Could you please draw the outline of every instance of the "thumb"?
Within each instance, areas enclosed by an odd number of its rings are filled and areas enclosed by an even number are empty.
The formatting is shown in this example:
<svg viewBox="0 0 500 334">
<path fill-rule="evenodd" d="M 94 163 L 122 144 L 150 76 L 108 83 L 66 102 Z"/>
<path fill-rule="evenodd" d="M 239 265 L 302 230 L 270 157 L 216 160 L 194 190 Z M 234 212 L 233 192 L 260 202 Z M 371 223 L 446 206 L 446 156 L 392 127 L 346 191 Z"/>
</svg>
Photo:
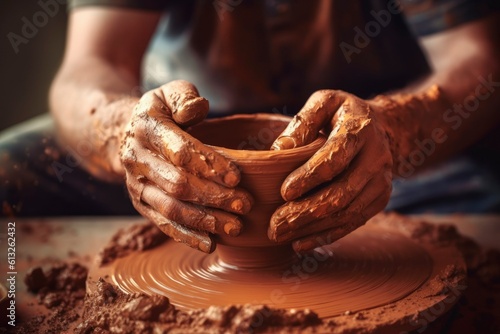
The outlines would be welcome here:
<svg viewBox="0 0 500 334">
<path fill-rule="evenodd" d="M 183 80 L 175 80 L 159 87 L 156 92 L 170 110 L 172 113 L 173 120 L 179 125 L 184 126 L 190 126 L 200 122 L 207 116 L 209 109 L 209 101 L 199 95 L 198 91 L 194 85 L 187 81 Z"/>
<path fill-rule="evenodd" d="M 271 147 L 272 150 L 278 150 L 289 149 L 309 144 L 316 139 L 320 130 L 324 128 L 327 123 L 330 122 L 334 115 L 345 99 L 345 93 L 341 91 L 327 90 L 321 90 L 312 94 L 302 109 L 297 114 L 273 143 Z"/>
</svg>

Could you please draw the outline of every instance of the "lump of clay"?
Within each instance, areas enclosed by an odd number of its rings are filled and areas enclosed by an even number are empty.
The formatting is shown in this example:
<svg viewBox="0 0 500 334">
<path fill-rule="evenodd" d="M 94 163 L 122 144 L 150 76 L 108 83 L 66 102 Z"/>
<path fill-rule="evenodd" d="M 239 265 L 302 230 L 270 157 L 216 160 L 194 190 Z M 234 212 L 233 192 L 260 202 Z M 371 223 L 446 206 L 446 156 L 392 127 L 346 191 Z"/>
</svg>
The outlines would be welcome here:
<svg viewBox="0 0 500 334">
<path fill-rule="evenodd" d="M 322 324 L 317 314 L 309 310 L 293 310 L 273 309 L 263 305 L 237 305 L 222 307 L 213 306 L 206 309 L 187 311 L 177 310 L 169 301 L 167 297 L 156 295 L 150 296 L 142 293 L 126 294 L 111 284 L 100 278 L 95 292 L 88 295 L 85 301 L 85 309 L 82 321 L 75 330 L 76 334 L 99 333 L 229 333 L 257 333 L 267 331 L 273 328 L 302 328 Z"/>
<path fill-rule="evenodd" d="M 86 280 L 88 271 L 86 267 L 76 263 L 72 263 L 70 264 L 61 264 L 50 267 L 45 271 L 40 267 L 35 267 L 30 269 L 25 277 L 24 281 L 27 287 L 29 292 L 38 292 L 43 289 L 47 291 L 75 291 L 79 289 L 85 288 Z"/>
<path fill-rule="evenodd" d="M 149 222 L 142 224 L 135 224 L 128 228 L 119 230 L 112 238 L 106 247 L 99 253 L 99 265 L 104 265 L 111 262 L 117 258 L 125 256 L 134 251 L 141 251 L 153 248 L 159 245 L 168 239 L 168 236 L 163 233 L 154 223 Z"/>
</svg>

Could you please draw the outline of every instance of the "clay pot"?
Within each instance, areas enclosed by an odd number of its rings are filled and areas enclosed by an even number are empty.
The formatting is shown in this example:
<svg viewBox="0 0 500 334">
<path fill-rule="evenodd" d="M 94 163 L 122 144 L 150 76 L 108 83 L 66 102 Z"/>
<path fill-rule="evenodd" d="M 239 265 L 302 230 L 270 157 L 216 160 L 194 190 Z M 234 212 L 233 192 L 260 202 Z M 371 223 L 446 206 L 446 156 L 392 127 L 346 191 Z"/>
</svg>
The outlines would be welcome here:
<svg viewBox="0 0 500 334">
<path fill-rule="evenodd" d="M 284 203 L 280 193 L 282 183 L 289 174 L 308 160 L 325 142 L 325 138 L 322 134 L 311 144 L 293 149 L 278 151 L 268 150 L 273 142 L 292 119 L 286 116 L 273 114 L 254 114 L 252 115 L 235 115 L 222 118 L 207 120 L 189 129 L 189 133 L 204 143 L 213 147 L 216 151 L 229 158 L 237 164 L 242 173 L 241 181 L 238 185 L 251 193 L 255 201 L 251 211 L 242 217 L 244 228 L 241 234 L 237 237 L 232 237 L 221 235 L 217 236 L 217 253 L 222 260 L 228 264 L 240 267 L 251 267 L 274 266 L 278 263 L 282 262 L 283 252 L 291 252 L 290 244 L 280 245 L 268 239 L 267 234 L 270 218 L 275 210 Z"/>
</svg>

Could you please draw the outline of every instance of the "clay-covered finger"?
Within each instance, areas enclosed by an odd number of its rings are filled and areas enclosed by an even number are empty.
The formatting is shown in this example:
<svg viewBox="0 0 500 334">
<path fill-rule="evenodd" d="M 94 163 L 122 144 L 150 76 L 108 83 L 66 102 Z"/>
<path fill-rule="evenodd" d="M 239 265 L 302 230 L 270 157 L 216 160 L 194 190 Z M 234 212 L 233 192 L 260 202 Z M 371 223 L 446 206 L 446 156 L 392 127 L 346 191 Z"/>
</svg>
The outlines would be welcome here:
<svg viewBox="0 0 500 334">
<path fill-rule="evenodd" d="M 207 232 L 197 231 L 186 227 L 166 218 L 147 205 L 140 202 L 134 204 L 134 206 L 142 215 L 155 223 L 159 228 L 161 230 L 176 241 L 183 243 L 195 249 L 197 249 L 206 253 L 212 253 L 216 247 L 215 241 L 211 238 Z"/>
<path fill-rule="evenodd" d="M 385 197 L 381 195 L 391 191 L 384 189 L 384 182 L 379 182 L 378 179 L 373 179 L 360 191 L 359 195 L 346 204 L 343 209 L 335 213 L 326 216 L 321 219 L 311 221 L 307 224 L 293 228 L 281 229 L 276 238 L 277 242 L 288 241 L 303 237 L 313 233 L 319 232 L 344 225 L 348 223 L 354 222 L 359 218 L 363 219 L 368 216 L 367 208 L 371 206 L 373 202 L 381 200 Z M 378 210 L 382 210 L 386 203 L 386 201 L 382 207 Z"/>
<path fill-rule="evenodd" d="M 137 117 L 133 122 L 136 130 L 134 134 L 135 138 L 143 143 L 152 151 L 160 154 L 166 159 L 176 166 L 180 167 L 197 176 L 210 180 L 228 187 L 233 187 L 237 185 L 240 179 L 240 174 L 239 170 L 235 164 L 181 129 L 178 126 L 168 115 L 167 108 L 156 95 L 150 94 L 143 97 L 136 107 Z"/>
<path fill-rule="evenodd" d="M 207 232 L 193 230 L 166 218 L 140 199 L 147 184 L 145 179 L 139 177 L 127 170 L 126 175 L 126 184 L 134 206 L 138 211 L 142 215 L 157 224 L 160 229 L 175 240 L 186 244 L 193 248 L 195 248 L 207 253 L 210 253 L 214 251 L 216 245 Z M 129 155 L 135 155 L 130 152 Z"/>
<path fill-rule="evenodd" d="M 344 224 L 331 229 L 313 234 L 293 242 L 293 247 L 296 252 L 307 252 L 324 245 L 330 244 L 338 240 L 352 232 L 366 223 L 366 221 L 382 210 L 385 205 L 383 199 L 377 199 L 364 209 L 363 215 L 359 215 L 358 217 L 353 217 L 351 212 L 347 212 L 343 213 L 342 217 L 339 217 L 339 221 L 345 222 Z"/>
<path fill-rule="evenodd" d="M 211 181 L 202 179 L 176 167 L 155 155 L 147 154 L 138 164 L 139 173 L 155 184 L 168 194 L 180 200 L 205 206 L 212 207 L 239 214 L 245 214 L 249 212 L 252 206 L 253 200 L 250 194 L 243 190 L 235 188 L 228 188 Z"/>
<path fill-rule="evenodd" d="M 313 224 L 317 221 L 330 216 L 343 209 L 361 193 L 366 185 L 375 175 L 371 173 L 365 167 L 368 157 L 362 154 L 339 179 L 332 182 L 318 190 L 314 193 L 303 199 L 288 202 L 277 209 L 271 218 L 269 232 L 270 238 L 275 239 L 282 235 L 294 230 Z"/>
<path fill-rule="evenodd" d="M 234 237 L 238 236 L 243 228 L 243 224 L 239 218 L 229 213 L 220 210 L 205 208 L 205 211 L 216 219 L 216 229 L 215 229 L 218 234 L 226 234 L 230 236 Z"/>
<path fill-rule="evenodd" d="M 289 124 L 273 143 L 271 149 L 276 150 L 289 149 L 305 145 L 313 141 L 317 136 L 320 130 L 330 121 L 337 110 L 345 99 L 345 95 L 342 91 L 322 90 L 312 94 L 303 107 L 292 120 Z"/>
<path fill-rule="evenodd" d="M 177 124 L 184 126 L 190 126 L 200 122 L 207 116 L 209 109 L 209 101 L 199 95 L 198 91 L 194 85 L 187 81 L 183 80 L 175 80 L 163 85 L 157 89 L 157 95 L 159 93 L 172 113 L 172 117 Z"/>
<path fill-rule="evenodd" d="M 146 184 L 142 191 L 141 200 L 150 206 L 169 220 L 174 221 L 179 224 L 196 230 L 205 231 L 213 233 L 226 234 L 232 236 L 236 236 L 240 233 L 242 226 L 241 221 L 235 216 L 228 213 L 219 212 L 218 214 L 216 210 L 207 210 L 203 207 L 190 204 L 180 201 L 166 194 L 154 185 Z"/>
<path fill-rule="evenodd" d="M 319 150 L 303 165 L 291 173 L 284 181 L 281 188 L 281 194 L 284 200 L 289 201 L 295 200 L 317 186 L 331 180 L 345 170 L 358 153 L 363 147 L 365 138 L 356 134 L 343 132 L 337 133 L 332 132 L 323 147 Z"/>
</svg>

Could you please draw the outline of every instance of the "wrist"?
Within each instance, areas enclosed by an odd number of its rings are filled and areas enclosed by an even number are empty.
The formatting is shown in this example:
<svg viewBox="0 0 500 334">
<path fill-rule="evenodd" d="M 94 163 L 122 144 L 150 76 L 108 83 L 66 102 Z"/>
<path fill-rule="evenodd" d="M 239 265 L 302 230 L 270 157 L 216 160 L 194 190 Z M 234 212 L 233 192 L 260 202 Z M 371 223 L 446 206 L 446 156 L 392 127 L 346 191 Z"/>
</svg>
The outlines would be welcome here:
<svg viewBox="0 0 500 334">
<path fill-rule="evenodd" d="M 123 96 L 119 96 L 111 99 L 94 110 L 92 114 L 92 122 L 93 135 L 96 140 L 96 152 L 98 155 L 97 159 L 103 162 L 101 166 L 102 172 L 108 180 L 114 181 L 118 181 L 122 180 L 125 173 L 120 160 L 120 147 L 124 137 L 126 127 L 131 117 L 133 109 L 139 100 L 139 97 Z"/>
<path fill-rule="evenodd" d="M 125 129 L 131 118 L 132 113 L 139 100 L 137 97 L 126 97 L 112 102 L 109 107 L 114 111 L 111 120 L 111 125 L 112 129 L 106 141 L 105 148 L 108 159 L 113 172 L 121 177 L 125 176 L 125 172 L 120 159 L 120 148 L 125 136 Z"/>
<path fill-rule="evenodd" d="M 420 142 L 436 135 L 436 130 L 440 130 L 441 119 L 439 117 L 439 111 L 446 109 L 446 99 L 443 93 L 436 84 L 423 93 L 380 95 L 369 101 L 373 107 L 375 114 L 386 134 L 393 159 L 393 172 L 397 175 L 405 177 L 400 165 L 412 160 L 412 155 L 419 146 Z M 426 156 L 421 159 L 416 159 L 415 164 L 411 169 L 413 173 L 416 167 L 423 165 L 427 157 Z"/>
</svg>

